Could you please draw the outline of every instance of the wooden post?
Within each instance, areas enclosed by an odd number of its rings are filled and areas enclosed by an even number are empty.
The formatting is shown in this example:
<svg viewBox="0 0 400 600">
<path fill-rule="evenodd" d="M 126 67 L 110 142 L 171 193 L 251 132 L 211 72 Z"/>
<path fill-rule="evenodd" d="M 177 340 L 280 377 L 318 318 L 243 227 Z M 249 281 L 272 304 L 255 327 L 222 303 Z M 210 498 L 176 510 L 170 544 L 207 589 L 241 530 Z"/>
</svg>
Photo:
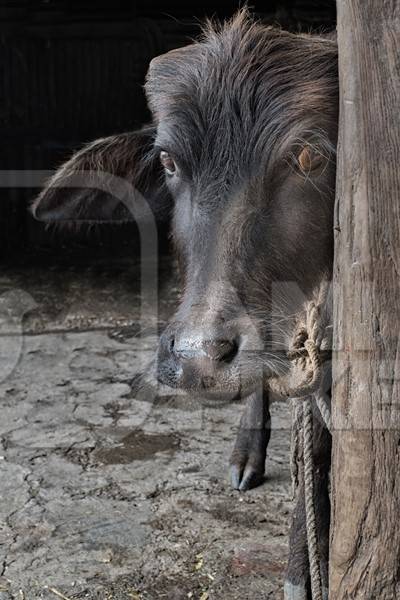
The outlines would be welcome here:
<svg viewBox="0 0 400 600">
<path fill-rule="evenodd" d="M 334 373 L 333 402 L 334 410 L 332 512 L 330 570 L 330 599 L 394 600 L 400 598 L 400 251 L 400 0 L 338 0 L 338 34 L 340 90 L 340 116 L 335 234 L 336 238 L 334 280 Z"/>
</svg>

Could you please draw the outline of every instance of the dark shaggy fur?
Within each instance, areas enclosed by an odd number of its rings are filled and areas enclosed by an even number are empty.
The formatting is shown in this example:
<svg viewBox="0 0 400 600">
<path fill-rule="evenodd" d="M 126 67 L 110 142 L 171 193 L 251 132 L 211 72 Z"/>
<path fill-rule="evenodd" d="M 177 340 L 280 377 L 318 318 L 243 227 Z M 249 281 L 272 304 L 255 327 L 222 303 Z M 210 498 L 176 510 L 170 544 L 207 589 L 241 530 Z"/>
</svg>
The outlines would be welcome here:
<svg viewBox="0 0 400 600">
<path fill-rule="evenodd" d="M 337 100 L 337 52 L 335 43 L 324 38 L 296 35 L 261 25 L 250 20 L 246 12 L 242 12 L 231 22 L 220 25 L 208 25 L 201 41 L 153 60 L 148 75 L 146 89 L 150 106 L 157 121 L 163 125 L 155 144 L 171 150 L 179 156 L 188 175 L 202 181 L 209 173 L 210 162 L 218 179 L 225 178 L 231 183 L 242 177 L 248 178 L 261 166 L 268 168 L 269 162 L 276 163 L 277 158 L 291 152 L 294 143 L 303 144 L 305 136 L 316 136 L 331 153 L 333 137 L 332 124 L 336 122 Z M 238 156 L 242 165 L 239 173 L 236 168 Z M 260 166 L 260 157 L 265 162 Z"/>
</svg>

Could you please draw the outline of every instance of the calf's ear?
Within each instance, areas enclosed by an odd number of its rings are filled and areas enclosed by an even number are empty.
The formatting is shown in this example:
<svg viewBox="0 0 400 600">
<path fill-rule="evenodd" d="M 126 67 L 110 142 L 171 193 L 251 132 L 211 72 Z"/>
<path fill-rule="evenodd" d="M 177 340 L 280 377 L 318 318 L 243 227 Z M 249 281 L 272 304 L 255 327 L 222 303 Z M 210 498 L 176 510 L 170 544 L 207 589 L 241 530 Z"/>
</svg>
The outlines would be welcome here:
<svg viewBox="0 0 400 600">
<path fill-rule="evenodd" d="M 168 220 L 171 206 L 171 199 L 165 185 L 161 166 L 158 159 L 152 152 L 154 129 L 149 127 L 136 132 L 131 132 L 99 139 L 85 146 L 62 165 L 48 182 L 31 207 L 32 215 L 39 220 L 49 222 L 90 222 L 94 223 L 113 222 L 144 221 L 154 218 L 158 221 Z"/>
</svg>

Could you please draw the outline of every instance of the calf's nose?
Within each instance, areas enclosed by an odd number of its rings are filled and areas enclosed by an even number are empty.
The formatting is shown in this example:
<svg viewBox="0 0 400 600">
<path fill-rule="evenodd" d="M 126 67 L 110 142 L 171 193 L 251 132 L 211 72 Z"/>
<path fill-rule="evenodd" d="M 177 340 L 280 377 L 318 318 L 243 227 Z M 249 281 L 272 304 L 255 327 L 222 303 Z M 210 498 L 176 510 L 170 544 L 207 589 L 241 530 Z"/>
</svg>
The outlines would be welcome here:
<svg viewBox="0 0 400 600">
<path fill-rule="evenodd" d="M 235 358 L 240 352 L 239 336 L 234 331 L 223 329 L 206 330 L 170 326 L 161 337 L 158 353 L 158 361 L 157 376 L 160 382 L 174 387 L 191 390 L 198 389 L 210 389 L 217 386 L 224 381 Z"/>
<path fill-rule="evenodd" d="M 171 350 L 179 361 L 189 360 L 193 361 L 200 360 L 209 360 L 215 363 L 226 363 L 230 362 L 234 359 L 238 352 L 239 345 L 236 339 L 226 339 L 225 337 L 207 338 L 197 335 L 181 335 L 171 340 Z"/>
</svg>

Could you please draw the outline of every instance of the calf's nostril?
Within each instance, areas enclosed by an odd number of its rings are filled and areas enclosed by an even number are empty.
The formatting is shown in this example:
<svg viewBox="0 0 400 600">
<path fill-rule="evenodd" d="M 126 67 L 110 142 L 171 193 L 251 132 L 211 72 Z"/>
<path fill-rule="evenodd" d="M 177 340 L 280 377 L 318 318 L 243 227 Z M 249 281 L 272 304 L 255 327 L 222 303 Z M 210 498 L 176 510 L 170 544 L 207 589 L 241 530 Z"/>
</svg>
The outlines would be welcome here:
<svg viewBox="0 0 400 600">
<path fill-rule="evenodd" d="M 214 340 L 205 343 L 204 348 L 206 355 L 212 360 L 223 362 L 230 362 L 234 359 L 237 354 L 238 350 L 238 343 L 234 340 Z"/>
<path fill-rule="evenodd" d="M 234 340 L 230 342 L 230 347 L 228 348 L 227 349 L 223 359 L 225 362 L 229 362 L 233 360 L 236 356 L 238 354 L 239 346 L 238 341 Z"/>
</svg>

